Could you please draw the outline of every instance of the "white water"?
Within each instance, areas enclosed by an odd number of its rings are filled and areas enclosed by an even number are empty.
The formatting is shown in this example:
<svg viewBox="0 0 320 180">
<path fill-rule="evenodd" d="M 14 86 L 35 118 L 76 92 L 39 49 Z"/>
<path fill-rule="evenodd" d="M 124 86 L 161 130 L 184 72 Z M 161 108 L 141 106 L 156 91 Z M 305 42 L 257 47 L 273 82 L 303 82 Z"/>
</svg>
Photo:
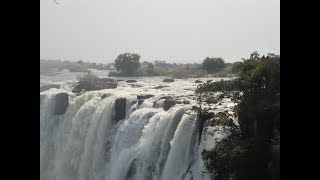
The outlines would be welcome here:
<svg viewBox="0 0 320 180">
<path fill-rule="evenodd" d="M 40 107 L 40 180 L 188 180 L 192 179 L 196 180 L 211 179 L 205 171 L 201 154 L 202 150 L 213 148 L 215 139 L 209 134 L 203 134 L 200 143 L 195 113 L 190 110 L 191 106 L 196 104 L 192 93 L 195 88 L 193 80 L 179 80 L 173 83 L 165 84 L 171 87 L 160 89 L 152 88 L 162 84 L 160 80 L 149 78 L 137 82 L 143 87 L 133 88 L 124 83 L 119 85 L 118 89 L 110 89 L 90 92 L 77 96 L 71 93 L 67 83 L 61 82 L 59 83 L 66 86 L 59 89 L 52 89 L 39 93 L 45 95 Z M 69 105 L 65 114 L 53 116 L 54 97 L 57 92 L 67 92 L 69 96 Z M 127 113 L 125 119 L 115 122 L 112 118 L 115 112 L 115 100 L 118 96 L 127 98 Z M 188 99 L 191 103 L 187 105 L 178 104 L 167 111 L 163 110 L 160 96 L 171 95 L 183 100 Z M 153 94 L 156 95 L 138 106 L 135 102 L 137 94 Z M 221 110 L 230 110 L 230 102 L 226 102 L 219 105 Z M 155 101 L 160 102 L 158 107 L 152 107 Z M 107 98 L 101 99 L 101 94 L 109 94 Z M 210 129 L 209 127 L 203 131 Z"/>
</svg>

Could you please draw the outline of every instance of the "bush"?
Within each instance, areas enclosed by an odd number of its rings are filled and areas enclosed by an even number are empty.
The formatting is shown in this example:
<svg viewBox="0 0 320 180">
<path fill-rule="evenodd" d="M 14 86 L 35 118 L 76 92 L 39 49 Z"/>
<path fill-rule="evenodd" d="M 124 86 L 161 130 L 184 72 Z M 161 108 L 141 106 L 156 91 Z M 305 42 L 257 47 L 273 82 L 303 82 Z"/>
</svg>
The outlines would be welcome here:
<svg viewBox="0 0 320 180">
<path fill-rule="evenodd" d="M 238 85 L 238 80 L 230 80 L 224 81 L 226 80 L 221 80 L 216 82 L 208 81 L 205 83 L 198 85 L 196 90 L 195 93 L 198 94 L 210 92 L 226 92 L 237 91 L 239 90 Z"/>
<path fill-rule="evenodd" d="M 82 76 L 78 76 L 78 84 L 79 88 L 86 90 L 94 90 L 99 81 L 99 78 L 95 76 L 95 75 L 90 72 L 89 71 L 86 75 Z"/>
</svg>

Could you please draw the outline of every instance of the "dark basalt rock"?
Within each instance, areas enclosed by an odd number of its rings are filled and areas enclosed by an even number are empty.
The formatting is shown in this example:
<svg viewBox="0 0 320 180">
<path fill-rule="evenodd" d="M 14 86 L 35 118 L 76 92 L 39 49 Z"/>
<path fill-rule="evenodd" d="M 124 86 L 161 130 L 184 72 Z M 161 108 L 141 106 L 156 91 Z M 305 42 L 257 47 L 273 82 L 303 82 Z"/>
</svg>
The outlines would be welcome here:
<svg viewBox="0 0 320 180">
<path fill-rule="evenodd" d="M 107 97 L 107 94 L 103 94 L 101 97 L 101 99 L 103 99 Z"/>
<path fill-rule="evenodd" d="M 117 98 L 115 101 L 115 115 L 114 119 L 117 123 L 120 120 L 124 119 L 126 115 L 126 98 Z"/>
<path fill-rule="evenodd" d="M 137 95 L 137 99 L 139 100 L 140 99 L 147 99 L 154 96 L 154 95 L 149 94 L 147 95 Z"/>
<path fill-rule="evenodd" d="M 185 101 L 184 99 L 183 104 L 190 104 L 190 102 L 186 100 Z"/>
<path fill-rule="evenodd" d="M 193 83 L 203 83 L 201 80 L 197 80 Z"/>
<path fill-rule="evenodd" d="M 165 87 L 170 87 L 166 85 L 161 85 L 154 88 L 157 89 L 161 89 Z"/>
<path fill-rule="evenodd" d="M 212 112 L 200 112 L 198 115 L 198 122 L 197 120 L 199 131 L 199 142 L 201 141 L 201 137 L 203 129 L 203 128 L 205 121 L 206 121 L 214 117 L 214 113 Z"/>
<path fill-rule="evenodd" d="M 105 78 L 101 78 L 103 79 L 99 79 L 98 84 L 97 82 L 96 87 L 93 87 L 93 90 L 108 89 L 113 89 L 117 88 L 117 81 L 113 80 L 115 79 Z"/>
<path fill-rule="evenodd" d="M 159 99 L 172 99 L 172 97 L 170 96 L 164 96 Z"/>
<path fill-rule="evenodd" d="M 182 104 L 182 101 L 176 101 L 176 104 Z"/>
<path fill-rule="evenodd" d="M 139 99 L 138 101 L 138 105 L 141 105 L 144 101 L 144 99 Z"/>
<path fill-rule="evenodd" d="M 75 85 L 73 89 L 72 90 L 73 93 L 80 94 L 82 90 L 83 89 L 79 86 L 81 85 Z"/>
<path fill-rule="evenodd" d="M 176 102 L 172 99 L 165 99 L 163 108 L 166 112 L 168 110 L 176 104 Z"/>
<path fill-rule="evenodd" d="M 60 89 L 60 85 L 54 84 L 48 84 L 50 85 L 45 85 L 40 87 L 40 92 L 48 90 L 52 88 Z"/>
<path fill-rule="evenodd" d="M 67 93 L 58 93 L 60 94 L 56 94 L 55 99 L 54 111 L 54 115 L 61 115 L 65 113 L 69 104 L 69 97 Z"/>
<path fill-rule="evenodd" d="M 134 83 L 138 81 L 135 80 L 126 80 L 127 83 Z"/>
<path fill-rule="evenodd" d="M 216 115 L 212 112 L 202 112 L 199 114 L 199 118 L 204 119 L 202 120 L 207 120 L 212 118 Z"/>
<path fill-rule="evenodd" d="M 162 83 L 163 82 L 174 82 L 174 79 L 163 79 Z"/>
</svg>

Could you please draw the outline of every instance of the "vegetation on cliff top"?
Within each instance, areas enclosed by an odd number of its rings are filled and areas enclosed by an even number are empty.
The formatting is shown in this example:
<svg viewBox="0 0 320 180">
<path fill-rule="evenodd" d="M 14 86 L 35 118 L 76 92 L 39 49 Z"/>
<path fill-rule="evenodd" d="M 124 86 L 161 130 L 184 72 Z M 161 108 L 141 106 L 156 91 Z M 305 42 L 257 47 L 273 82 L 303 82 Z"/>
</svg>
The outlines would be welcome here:
<svg viewBox="0 0 320 180">
<path fill-rule="evenodd" d="M 239 103 L 235 109 L 239 124 L 239 129 L 235 126 L 229 123 L 233 135 L 219 142 L 213 150 L 208 151 L 204 150 L 202 153 L 205 163 L 207 169 L 215 179 L 227 179 L 231 178 L 241 180 L 280 179 L 279 167 L 280 151 L 280 56 L 271 54 L 261 57 L 257 52 L 253 52 L 249 59 L 245 59 L 239 65 L 239 77 L 233 80 L 216 82 L 209 82 L 198 86 L 196 92 L 199 96 L 211 92 L 224 91 L 222 92 L 241 91 L 242 95 L 236 97 Z M 221 121 L 215 120 L 214 123 L 221 123 Z"/>
</svg>

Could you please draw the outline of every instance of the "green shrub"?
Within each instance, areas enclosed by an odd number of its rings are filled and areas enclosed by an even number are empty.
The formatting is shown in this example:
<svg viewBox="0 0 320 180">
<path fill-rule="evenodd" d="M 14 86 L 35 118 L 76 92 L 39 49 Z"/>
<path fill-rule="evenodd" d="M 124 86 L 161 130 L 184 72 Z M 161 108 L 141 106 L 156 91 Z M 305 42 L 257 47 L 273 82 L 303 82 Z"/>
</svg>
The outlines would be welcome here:
<svg viewBox="0 0 320 180">
<path fill-rule="evenodd" d="M 99 81 L 99 78 L 95 76 L 95 75 L 90 72 L 87 73 L 87 74 L 83 76 L 79 76 L 77 77 L 78 81 L 78 84 L 79 88 L 86 90 L 94 90 L 96 86 Z"/>
</svg>

